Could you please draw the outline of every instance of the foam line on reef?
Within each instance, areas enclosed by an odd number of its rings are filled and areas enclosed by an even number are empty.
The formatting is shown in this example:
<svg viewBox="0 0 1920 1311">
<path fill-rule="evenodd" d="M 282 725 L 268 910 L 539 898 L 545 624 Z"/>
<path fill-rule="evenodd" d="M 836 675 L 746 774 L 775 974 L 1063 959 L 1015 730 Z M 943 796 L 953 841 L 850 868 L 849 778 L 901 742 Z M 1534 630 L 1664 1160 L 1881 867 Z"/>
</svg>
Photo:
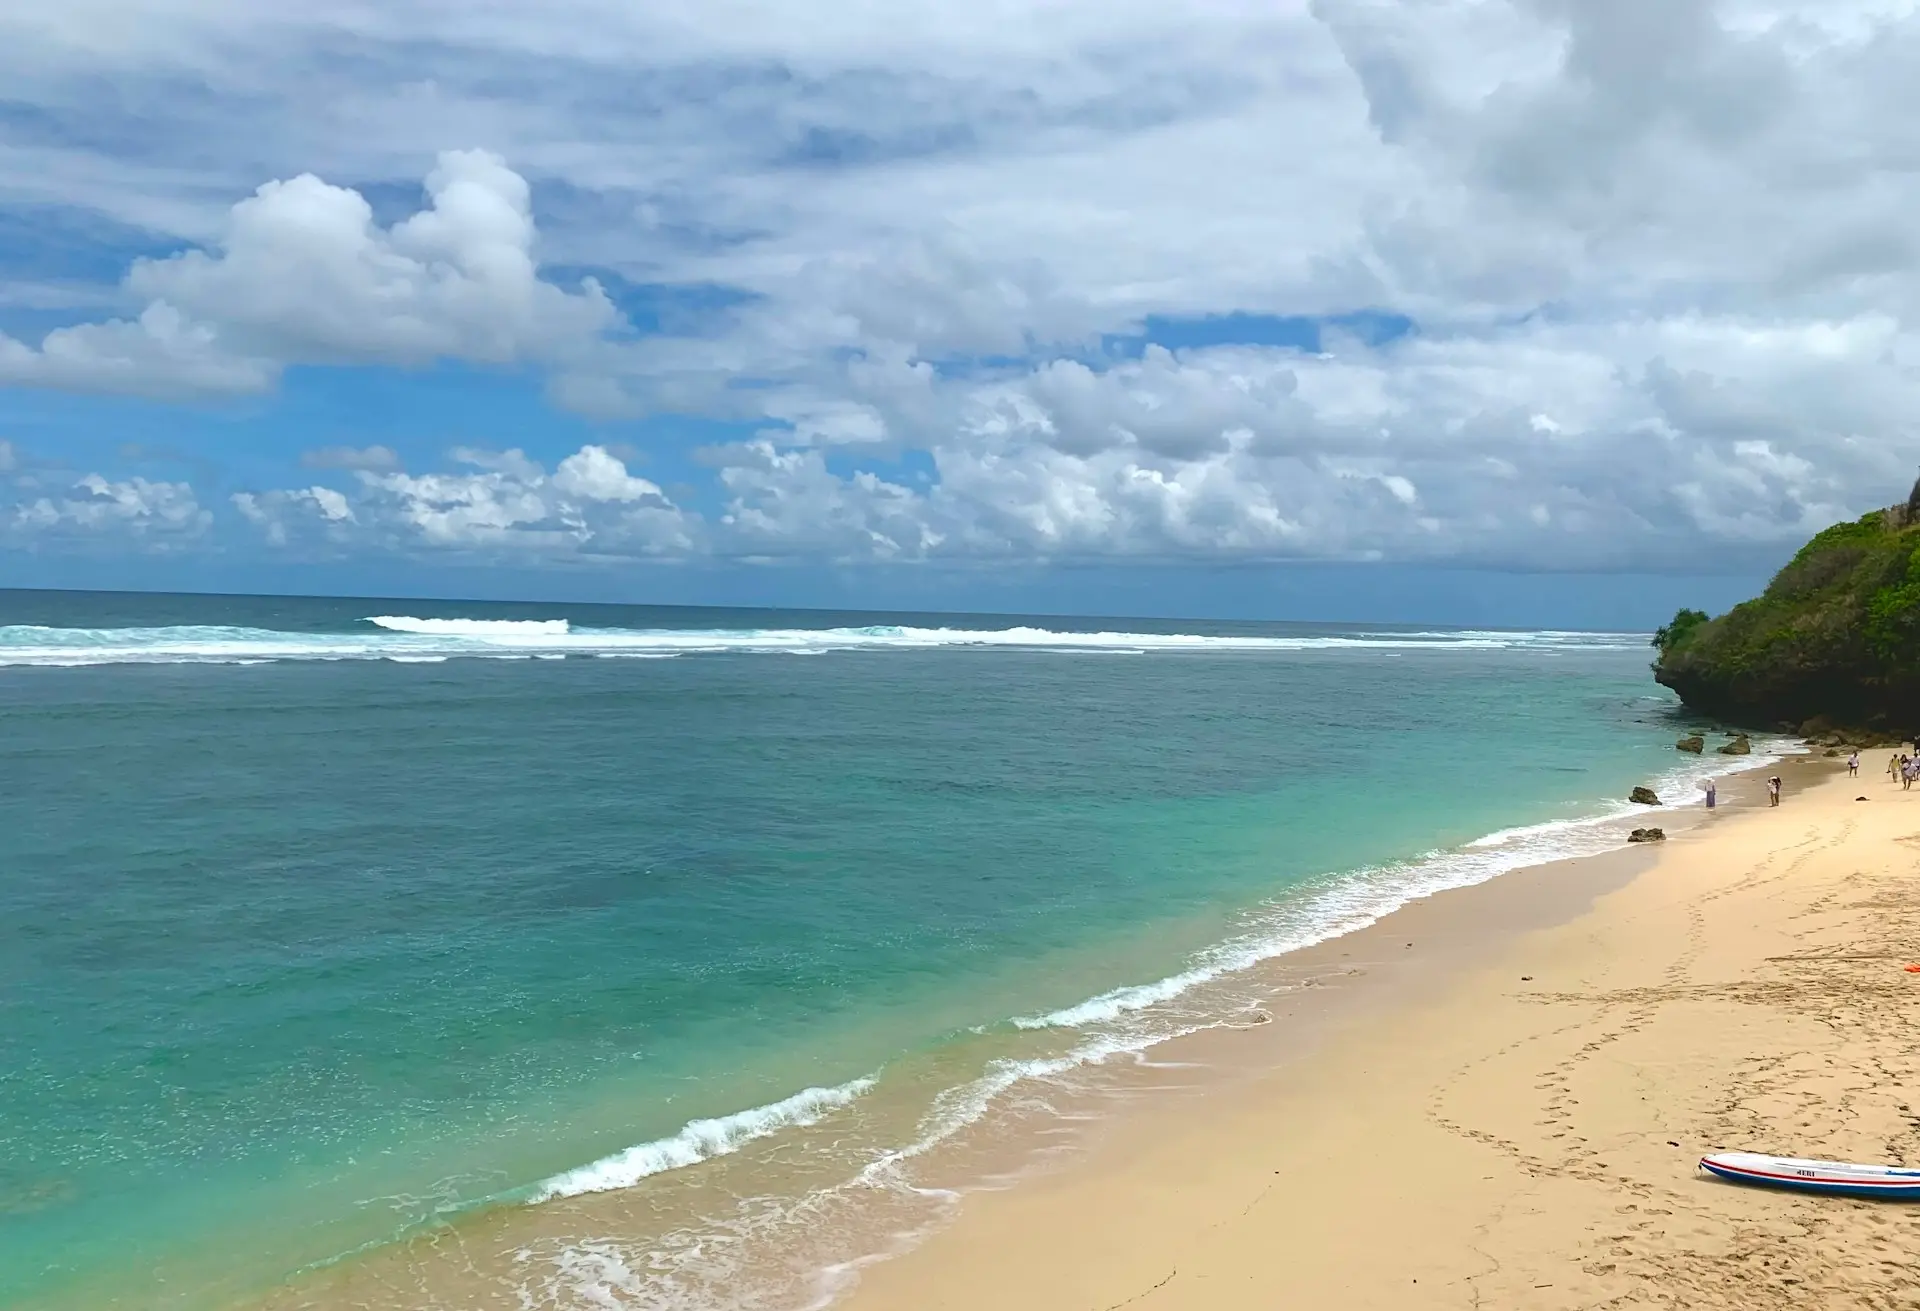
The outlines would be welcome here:
<svg viewBox="0 0 1920 1311">
<path fill-rule="evenodd" d="M 424 661 L 433 658 L 524 658 L 530 656 L 669 656 L 691 654 L 820 654 L 839 651 L 928 650 L 950 648 L 1041 650 L 1089 654 L 1499 651 L 1504 650 L 1614 650 L 1639 647 L 1644 639 L 1632 634 L 1473 631 L 1297 635 L 1112 631 L 1083 632 L 1018 625 L 996 629 L 879 625 L 809 629 L 591 629 L 561 618 L 514 620 L 376 615 L 343 632 L 297 632 L 209 625 L 135 628 L 56 628 L 26 625 L 0 626 L 0 665 L 77 666 L 109 664 L 257 663 L 262 661 L 345 660 Z"/>
</svg>

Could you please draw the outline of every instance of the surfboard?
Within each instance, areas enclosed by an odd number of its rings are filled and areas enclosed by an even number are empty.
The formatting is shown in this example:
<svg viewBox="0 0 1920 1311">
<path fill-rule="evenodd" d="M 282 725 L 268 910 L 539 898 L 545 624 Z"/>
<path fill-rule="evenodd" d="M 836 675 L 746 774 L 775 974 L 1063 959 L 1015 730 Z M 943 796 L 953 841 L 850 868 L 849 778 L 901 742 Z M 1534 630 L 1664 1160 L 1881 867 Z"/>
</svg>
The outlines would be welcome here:
<svg viewBox="0 0 1920 1311">
<path fill-rule="evenodd" d="M 1920 1169 L 1770 1156 L 1756 1153 L 1733 1152 L 1707 1155 L 1700 1160 L 1700 1167 L 1719 1178 L 1756 1185 L 1846 1196 L 1894 1200 L 1920 1200 Z"/>
</svg>

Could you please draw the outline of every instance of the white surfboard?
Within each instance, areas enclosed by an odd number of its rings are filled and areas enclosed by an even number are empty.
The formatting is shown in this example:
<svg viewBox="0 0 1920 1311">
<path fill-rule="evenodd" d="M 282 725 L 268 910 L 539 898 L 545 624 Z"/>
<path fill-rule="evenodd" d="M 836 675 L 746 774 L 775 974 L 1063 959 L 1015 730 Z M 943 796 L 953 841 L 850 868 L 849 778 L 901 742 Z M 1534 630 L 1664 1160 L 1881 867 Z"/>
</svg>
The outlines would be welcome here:
<svg viewBox="0 0 1920 1311">
<path fill-rule="evenodd" d="M 1735 1152 L 1708 1155 L 1700 1160 L 1701 1167 L 1719 1178 L 1756 1185 L 1847 1196 L 1897 1200 L 1920 1200 L 1920 1169 L 1771 1156 L 1754 1153 Z"/>
</svg>

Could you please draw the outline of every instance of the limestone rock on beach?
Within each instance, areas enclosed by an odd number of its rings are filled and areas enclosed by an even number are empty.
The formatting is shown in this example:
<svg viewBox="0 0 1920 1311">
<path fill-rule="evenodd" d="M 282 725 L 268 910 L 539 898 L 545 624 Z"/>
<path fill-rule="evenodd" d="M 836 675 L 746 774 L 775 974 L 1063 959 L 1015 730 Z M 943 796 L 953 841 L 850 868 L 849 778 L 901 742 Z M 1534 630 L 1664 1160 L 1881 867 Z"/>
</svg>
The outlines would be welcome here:
<svg viewBox="0 0 1920 1311">
<path fill-rule="evenodd" d="M 1677 750 L 1694 754 L 1702 754 L 1705 746 L 1705 738 L 1697 733 L 1679 739 L 1675 744 Z"/>
<path fill-rule="evenodd" d="M 1643 786 L 1636 786 L 1631 791 L 1628 798 L 1630 802 L 1643 805 L 1656 806 L 1661 804 L 1658 795 L 1650 788 Z"/>
<path fill-rule="evenodd" d="M 1647 843 L 1664 841 L 1666 837 L 1663 828 L 1651 827 L 1649 828 L 1635 828 L 1630 834 L 1628 839 L 1629 843 Z"/>
</svg>

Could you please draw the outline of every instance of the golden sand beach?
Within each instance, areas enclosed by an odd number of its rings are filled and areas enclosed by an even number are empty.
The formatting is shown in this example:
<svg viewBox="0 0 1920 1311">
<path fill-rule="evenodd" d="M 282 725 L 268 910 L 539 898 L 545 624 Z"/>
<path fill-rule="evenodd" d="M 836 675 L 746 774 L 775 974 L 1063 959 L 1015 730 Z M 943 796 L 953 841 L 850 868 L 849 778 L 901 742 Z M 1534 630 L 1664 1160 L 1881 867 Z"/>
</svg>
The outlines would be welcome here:
<svg viewBox="0 0 1920 1311">
<path fill-rule="evenodd" d="M 1920 960 L 1920 793 L 1898 790 L 1875 751 L 1852 780 L 1831 761 L 1797 759 L 1770 770 L 1786 777 L 1784 804 L 1769 810 L 1752 776 L 1722 794 L 1733 802 L 1655 849 L 1514 875 L 1419 904 L 1286 966 L 1334 985 L 1299 989 L 1259 1031 L 1200 1034 L 1161 1051 L 1167 1062 L 1243 1072 L 1182 1096 L 1148 1098 L 1066 1166 L 968 1199 L 953 1224 L 907 1255 L 868 1267 L 845 1304 L 852 1311 L 1231 1311 L 1279 1308 L 1920 1308 L 1920 1207 L 1761 1191 L 1713 1181 L 1695 1168 L 1704 1152 L 1740 1150 L 1886 1163 L 1920 1163 L 1920 976 L 1903 968 Z"/>
</svg>

